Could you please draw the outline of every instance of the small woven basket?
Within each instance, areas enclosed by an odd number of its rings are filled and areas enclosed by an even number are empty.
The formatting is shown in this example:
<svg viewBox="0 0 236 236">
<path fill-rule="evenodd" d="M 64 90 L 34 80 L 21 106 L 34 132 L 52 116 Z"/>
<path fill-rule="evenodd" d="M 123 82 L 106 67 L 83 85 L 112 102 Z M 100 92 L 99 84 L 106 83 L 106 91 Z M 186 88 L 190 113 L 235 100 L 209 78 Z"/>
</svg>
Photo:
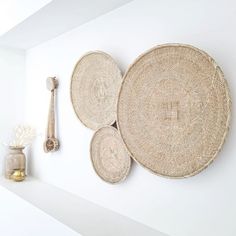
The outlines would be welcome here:
<svg viewBox="0 0 236 236">
<path fill-rule="evenodd" d="M 91 160 L 95 171 L 101 179 L 109 183 L 115 184 L 120 182 L 126 178 L 129 173 L 131 165 L 131 158 L 127 153 L 121 139 L 119 132 L 113 127 L 108 127 L 108 126 L 100 129 L 95 133 L 92 139 L 90 149 Z"/>
<path fill-rule="evenodd" d="M 71 99 L 75 113 L 80 120 L 86 127 L 96 130 L 104 126 L 113 124 L 116 119 L 116 111 L 118 94 L 122 80 L 121 72 L 114 60 L 107 54 L 103 52 L 96 51 L 88 53 L 81 58 L 76 65 L 73 72 L 71 80 Z"/>
</svg>

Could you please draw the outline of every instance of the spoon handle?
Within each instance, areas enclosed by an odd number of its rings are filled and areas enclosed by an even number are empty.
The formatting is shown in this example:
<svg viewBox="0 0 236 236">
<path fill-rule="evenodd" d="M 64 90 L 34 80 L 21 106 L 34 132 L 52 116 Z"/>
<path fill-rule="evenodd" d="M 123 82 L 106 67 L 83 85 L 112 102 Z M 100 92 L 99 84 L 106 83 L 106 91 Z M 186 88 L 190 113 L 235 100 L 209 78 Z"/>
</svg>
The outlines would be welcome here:
<svg viewBox="0 0 236 236">
<path fill-rule="evenodd" d="M 48 119 L 47 136 L 47 137 L 54 138 L 55 136 L 55 89 L 51 90 L 51 97 L 49 109 Z"/>
</svg>

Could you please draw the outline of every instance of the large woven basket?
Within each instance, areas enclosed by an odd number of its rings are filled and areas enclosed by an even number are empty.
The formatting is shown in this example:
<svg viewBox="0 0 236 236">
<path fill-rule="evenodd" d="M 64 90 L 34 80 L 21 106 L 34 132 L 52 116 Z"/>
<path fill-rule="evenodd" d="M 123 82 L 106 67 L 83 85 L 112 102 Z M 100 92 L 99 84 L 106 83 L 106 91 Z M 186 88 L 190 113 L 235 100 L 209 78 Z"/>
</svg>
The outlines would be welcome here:
<svg viewBox="0 0 236 236">
<path fill-rule="evenodd" d="M 194 47 L 188 45 L 174 44 L 168 44 L 156 47 L 140 56 L 129 68 L 124 78 L 121 88 L 118 101 L 118 126 L 125 145 L 131 156 L 140 164 L 154 173 L 160 175 L 168 177 L 177 178 L 192 176 L 198 173 L 205 168 L 213 161 L 223 144 L 229 127 L 230 115 L 230 98 L 227 83 L 220 68 L 210 56 L 204 52 Z"/>
<path fill-rule="evenodd" d="M 122 80 L 121 72 L 114 60 L 107 54 L 103 52 L 96 51 L 88 53 L 81 58 L 75 66 L 71 80 L 71 99 L 75 113 L 84 125 L 94 130 L 96 130 L 106 125 L 110 125 L 115 122 L 116 118 L 116 111 L 118 94 Z"/>
<path fill-rule="evenodd" d="M 114 184 L 120 182 L 126 178 L 130 170 L 131 164 L 131 159 L 126 150 L 122 142 L 119 132 L 113 127 L 103 127 L 95 133 L 91 142 L 90 153 L 94 169 L 100 178 L 107 182 Z"/>
</svg>

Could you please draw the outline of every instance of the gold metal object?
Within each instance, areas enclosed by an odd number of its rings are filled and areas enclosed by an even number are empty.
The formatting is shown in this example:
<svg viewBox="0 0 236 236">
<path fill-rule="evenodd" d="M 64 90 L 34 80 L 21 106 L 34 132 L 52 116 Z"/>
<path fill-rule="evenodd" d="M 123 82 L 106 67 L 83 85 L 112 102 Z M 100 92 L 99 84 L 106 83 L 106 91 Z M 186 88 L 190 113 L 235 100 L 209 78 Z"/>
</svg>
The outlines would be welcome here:
<svg viewBox="0 0 236 236">
<path fill-rule="evenodd" d="M 14 170 L 13 174 L 10 176 L 10 180 L 11 179 L 18 182 L 21 181 L 23 181 L 24 180 L 26 175 L 25 176 L 25 171 L 23 170 Z"/>
</svg>

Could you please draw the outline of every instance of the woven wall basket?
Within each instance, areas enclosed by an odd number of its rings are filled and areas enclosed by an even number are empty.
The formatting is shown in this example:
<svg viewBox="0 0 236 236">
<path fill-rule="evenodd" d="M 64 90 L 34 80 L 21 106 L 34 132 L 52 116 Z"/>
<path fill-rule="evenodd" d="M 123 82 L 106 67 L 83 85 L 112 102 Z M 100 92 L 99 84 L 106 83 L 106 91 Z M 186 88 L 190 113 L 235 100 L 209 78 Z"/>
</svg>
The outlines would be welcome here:
<svg viewBox="0 0 236 236">
<path fill-rule="evenodd" d="M 229 127 L 230 113 L 230 98 L 227 84 L 220 69 L 212 58 L 204 52 L 191 46 L 175 44 L 168 44 L 154 48 L 140 56 L 129 68 L 124 78 L 121 88 L 118 101 L 118 125 L 123 140 L 131 156 L 139 163 L 156 174 L 168 177 L 177 178 L 192 176 L 198 173 L 210 164 L 214 159 L 221 148 L 226 136 Z"/>
<path fill-rule="evenodd" d="M 98 175 L 105 181 L 113 184 L 121 181 L 125 179 L 129 172 L 131 164 L 131 158 L 127 153 L 125 148 L 122 142 L 119 132 L 113 127 L 103 127 L 95 133 L 91 142 L 90 152 L 93 165 L 94 169 Z"/>
<path fill-rule="evenodd" d="M 114 61 L 108 54 L 101 52 L 90 52 L 82 57 L 75 66 L 71 80 L 71 100 L 76 114 L 83 124 L 91 129 L 96 130 L 105 125 L 109 125 L 113 123 L 116 119 L 116 111 L 118 94 L 122 80 L 121 72 L 117 65 Z"/>
</svg>

